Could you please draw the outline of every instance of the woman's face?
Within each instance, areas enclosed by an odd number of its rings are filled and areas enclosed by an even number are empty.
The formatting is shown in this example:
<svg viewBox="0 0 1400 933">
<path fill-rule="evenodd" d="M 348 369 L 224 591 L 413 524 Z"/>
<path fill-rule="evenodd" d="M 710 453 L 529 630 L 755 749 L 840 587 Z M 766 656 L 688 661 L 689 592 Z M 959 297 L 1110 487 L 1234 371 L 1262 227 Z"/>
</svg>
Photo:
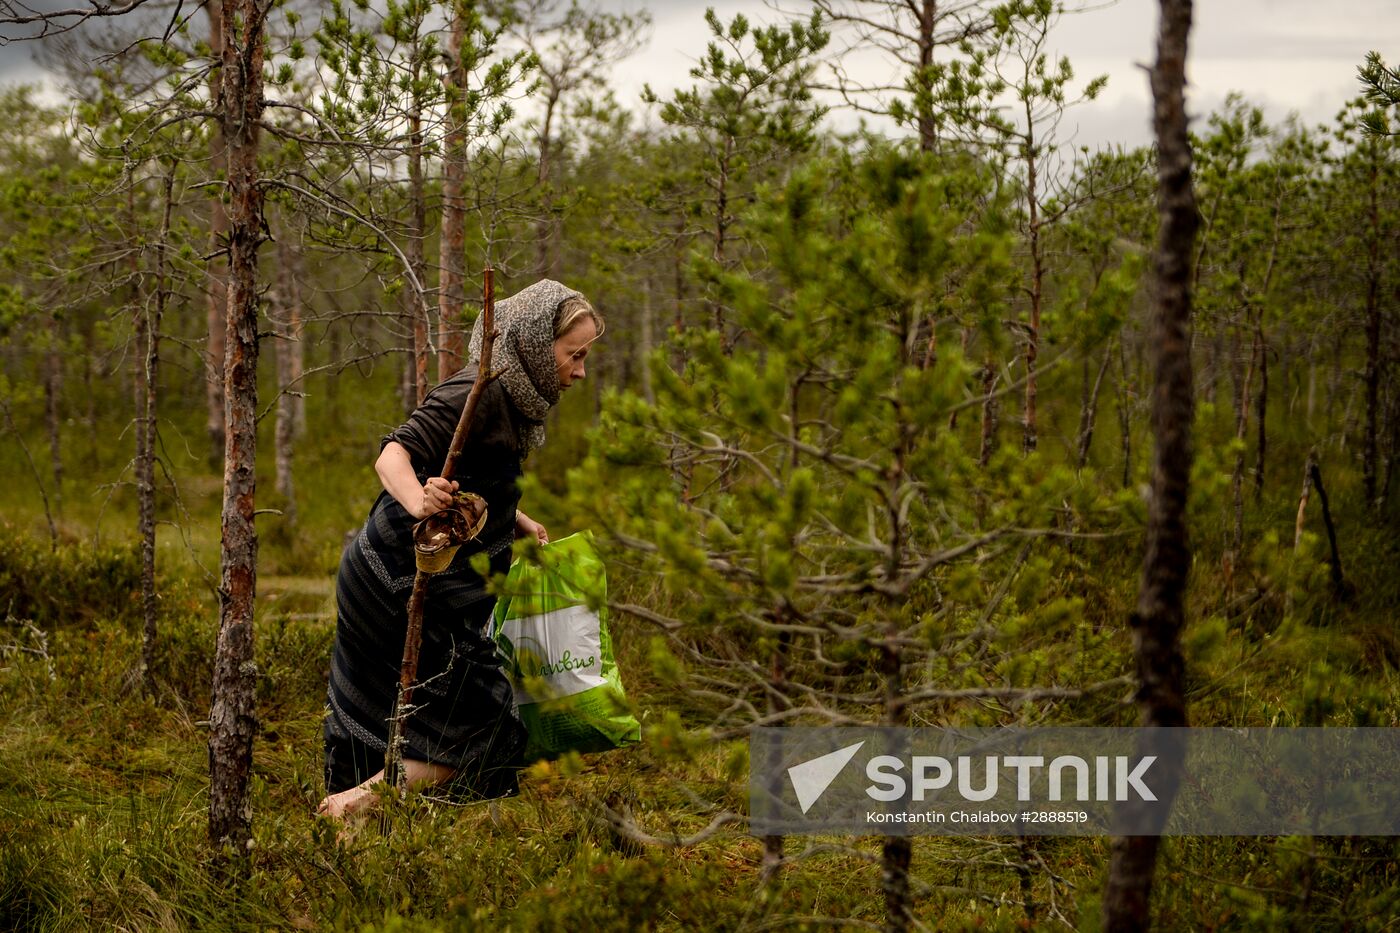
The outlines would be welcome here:
<svg viewBox="0 0 1400 933">
<path fill-rule="evenodd" d="M 591 344 L 597 337 L 597 326 L 591 317 L 583 317 L 566 333 L 554 341 L 553 345 L 561 391 L 567 388 L 576 380 L 582 379 L 586 376 L 584 361 L 589 351 Z"/>
</svg>

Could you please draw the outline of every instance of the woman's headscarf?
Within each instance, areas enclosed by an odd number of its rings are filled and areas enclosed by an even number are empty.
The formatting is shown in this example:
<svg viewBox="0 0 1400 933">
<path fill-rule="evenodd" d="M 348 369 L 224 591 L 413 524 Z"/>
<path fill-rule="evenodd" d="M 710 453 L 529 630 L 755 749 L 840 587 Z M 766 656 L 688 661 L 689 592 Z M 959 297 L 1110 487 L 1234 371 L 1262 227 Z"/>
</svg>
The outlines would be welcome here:
<svg viewBox="0 0 1400 933">
<path fill-rule="evenodd" d="M 493 345 L 492 364 L 514 405 L 530 421 L 528 430 L 522 432 L 522 440 L 530 450 L 540 447 L 545 438 L 543 421 L 550 407 L 560 399 L 560 387 L 557 366 L 553 351 L 555 319 L 558 307 L 565 300 L 582 294 L 546 278 L 496 303 L 494 309 L 497 337 Z M 473 328 L 469 346 L 469 366 L 475 366 L 480 357 L 482 341 L 482 320 L 479 316 Z"/>
</svg>

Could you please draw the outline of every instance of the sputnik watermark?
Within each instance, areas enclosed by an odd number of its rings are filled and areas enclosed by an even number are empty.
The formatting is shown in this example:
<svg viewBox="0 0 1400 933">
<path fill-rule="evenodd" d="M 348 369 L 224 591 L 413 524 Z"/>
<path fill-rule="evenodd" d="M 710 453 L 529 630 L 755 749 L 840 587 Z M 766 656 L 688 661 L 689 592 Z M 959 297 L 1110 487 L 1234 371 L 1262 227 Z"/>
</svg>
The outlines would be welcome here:
<svg viewBox="0 0 1400 933">
<path fill-rule="evenodd" d="M 803 814 L 811 808 L 865 743 L 863 741 L 794 766 L 788 769 L 788 774 Z"/>
<path fill-rule="evenodd" d="M 1127 801 L 1132 793 L 1145 802 L 1159 799 L 1142 779 L 1157 758 L 1151 754 L 1134 760 L 1128 756 L 1095 756 L 1092 764 L 1081 756 L 1063 755 L 1052 759 L 1047 766 L 1044 756 L 987 756 L 982 762 L 981 787 L 974 787 L 975 758 L 962 755 L 953 760 L 939 756 L 914 755 L 908 762 L 909 779 L 904 778 L 905 761 L 892 755 L 878 755 L 866 762 L 866 777 L 873 782 L 864 792 L 874 801 L 897 801 L 907 796 L 914 801 L 924 801 L 930 793 L 949 789 L 956 771 L 956 792 L 965 800 L 979 802 L 996 798 L 999 788 L 999 776 L 1003 768 L 1015 771 L 1016 800 L 1023 803 L 1033 799 L 1032 783 L 1037 770 L 1044 768 L 1048 776 L 1048 801 L 1057 802 L 1064 799 L 1067 771 L 1073 773 L 1074 800 Z M 786 769 L 802 813 L 807 813 L 864 744 L 864 740 Z M 1092 792 L 1090 784 L 1091 768 L 1095 778 Z"/>
<path fill-rule="evenodd" d="M 751 732 L 750 828 L 757 834 L 827 833 L 1100 834 L 1400 834 L 1400 729 L 1018 729 L 1004 730 L 763 728 Z"/>
<path fill-rule="evenodd" d="M 1052 759 L 1047 769 L 1044 756 L 985 756 L 980 787 L 973 787 L 977 765 L 971 756 L 956 757 L 957 793 L 965 800 L 978 803 L 998 797 L 1000 772 L 1004 768 L 1016 772 L 1016 801 L 1024 802 L 1032 800 L 1032 780 L 1037 769 L 1046 768 L 1048 776 L 1048 800 L 1054 802 L 1064 800 L 1065 772 L 1071 769 L 1075 776 L 1076 800 L 1127 801 L 1134 792 L 1140 800 L 1157 801 L 1157 797 L 1143 781 L 1143 776 L 1157 759 L 1154 754 L 1133 759 L 1128 756 L 1094 756 L 1095 789 L 1091 797 L 1089 762 L 1080 756 L 1064 755 Z M 866 790 L 873 800 L 896 801 L 908 796 L 915 801 L 924 801 L 927 794 L 949 788 L 954 768 L 949 759 L 937 756 L 914 756 L 909 763 L 910 777 L 908 781 L 900 774 L 906 763 L 896 756 L 882 755 L 871 759 L 867 766 L 867 776 L 876 783 Z"/>
</svg>

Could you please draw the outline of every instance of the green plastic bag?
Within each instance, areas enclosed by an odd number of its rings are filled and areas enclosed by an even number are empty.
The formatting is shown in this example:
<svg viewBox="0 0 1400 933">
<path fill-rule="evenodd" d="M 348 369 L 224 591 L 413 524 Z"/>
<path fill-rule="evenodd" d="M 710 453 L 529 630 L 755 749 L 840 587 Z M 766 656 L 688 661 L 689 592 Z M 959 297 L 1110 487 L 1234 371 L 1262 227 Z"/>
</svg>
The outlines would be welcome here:
<svg viewBox="0 0 1400 933">
<path fill-rule="evenodd" d="M 628 710 L 607 627 L 605 569 L 584 532 L 544 545 L 541 566 L 518 560 L 511 567 L 493 616 L 493 636 L 502 655 L 529 738 L 524 759 L 556 758 L 569 751 L 592 752 L 613 749 L 640 741 L 640 724 Z M 590 595 L 598 610 L 588 608 Z"/>
</svg>

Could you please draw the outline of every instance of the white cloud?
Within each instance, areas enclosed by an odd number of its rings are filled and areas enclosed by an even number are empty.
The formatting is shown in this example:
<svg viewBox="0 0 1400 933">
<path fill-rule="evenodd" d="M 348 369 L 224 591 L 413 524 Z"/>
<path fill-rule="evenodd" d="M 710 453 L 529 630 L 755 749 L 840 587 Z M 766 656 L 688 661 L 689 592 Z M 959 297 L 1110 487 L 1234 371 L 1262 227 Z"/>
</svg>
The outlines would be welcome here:
<svg viewBox="0 0 1400 933">
<path fill-rule="evenodd" d="M 1345 100 L 1358 92 L 1354 70 L 1372 47 L 1394 55 L 1386 46 L 1400 36 L 1400 4 L 1392 0 L 1352 0 L 1321 4 L 1313 0 L 1197 0 L 1189 72 L 1192 111 L 1198 115 L 1222 103 L 1228 91 L 1240 91 L 1275 121 L 1296 110 L 1307 123 L 1330 121 Z M 1056 53 L 1069 56 L 1080 79 L 1107 73 L 1110 84 L 1099 100 L 1073 110 L 1064 124 L 1067 132 L 1077 128 L 1076 142 L 1092 146 L 1117 142 L 1134 145 L 1148 140 L 1150 115 L 1146 77 L 1140 66 L 1154 57 L 1156 0 L 1119 0 L 1108 5 L 1065 17 L 1051 39 Z M 761 0 L 719 0 L 709 3 L 692 0 L 601 0 L 601 5 L 614 10 L 649 10 L 654 20 L 650 41 L 639 53 L 614 68 L 612 82 L 619 102 L 638 107 L 641 88 L 648 81 L 660 95 L 690 83 L 688 70 L 703 53 L 710 36 L 703 17 L 706 6 L 713 6 L 723 21 L 741 11 L 757 22 L 773 22 L 781 15 Z M 0 81 L 37 83 L 43 79 L 28 42 L 0 44 Z M 881 80 L 889 76 L 889 65 L 870 57 L 850 57 L 842 63 L 859 76 Z M 802 8 L 801 0 L 780 0 L 786 8 Z M 838 125 L 853 126 L 854 117 L 836 117 Z"/>
</svg>

